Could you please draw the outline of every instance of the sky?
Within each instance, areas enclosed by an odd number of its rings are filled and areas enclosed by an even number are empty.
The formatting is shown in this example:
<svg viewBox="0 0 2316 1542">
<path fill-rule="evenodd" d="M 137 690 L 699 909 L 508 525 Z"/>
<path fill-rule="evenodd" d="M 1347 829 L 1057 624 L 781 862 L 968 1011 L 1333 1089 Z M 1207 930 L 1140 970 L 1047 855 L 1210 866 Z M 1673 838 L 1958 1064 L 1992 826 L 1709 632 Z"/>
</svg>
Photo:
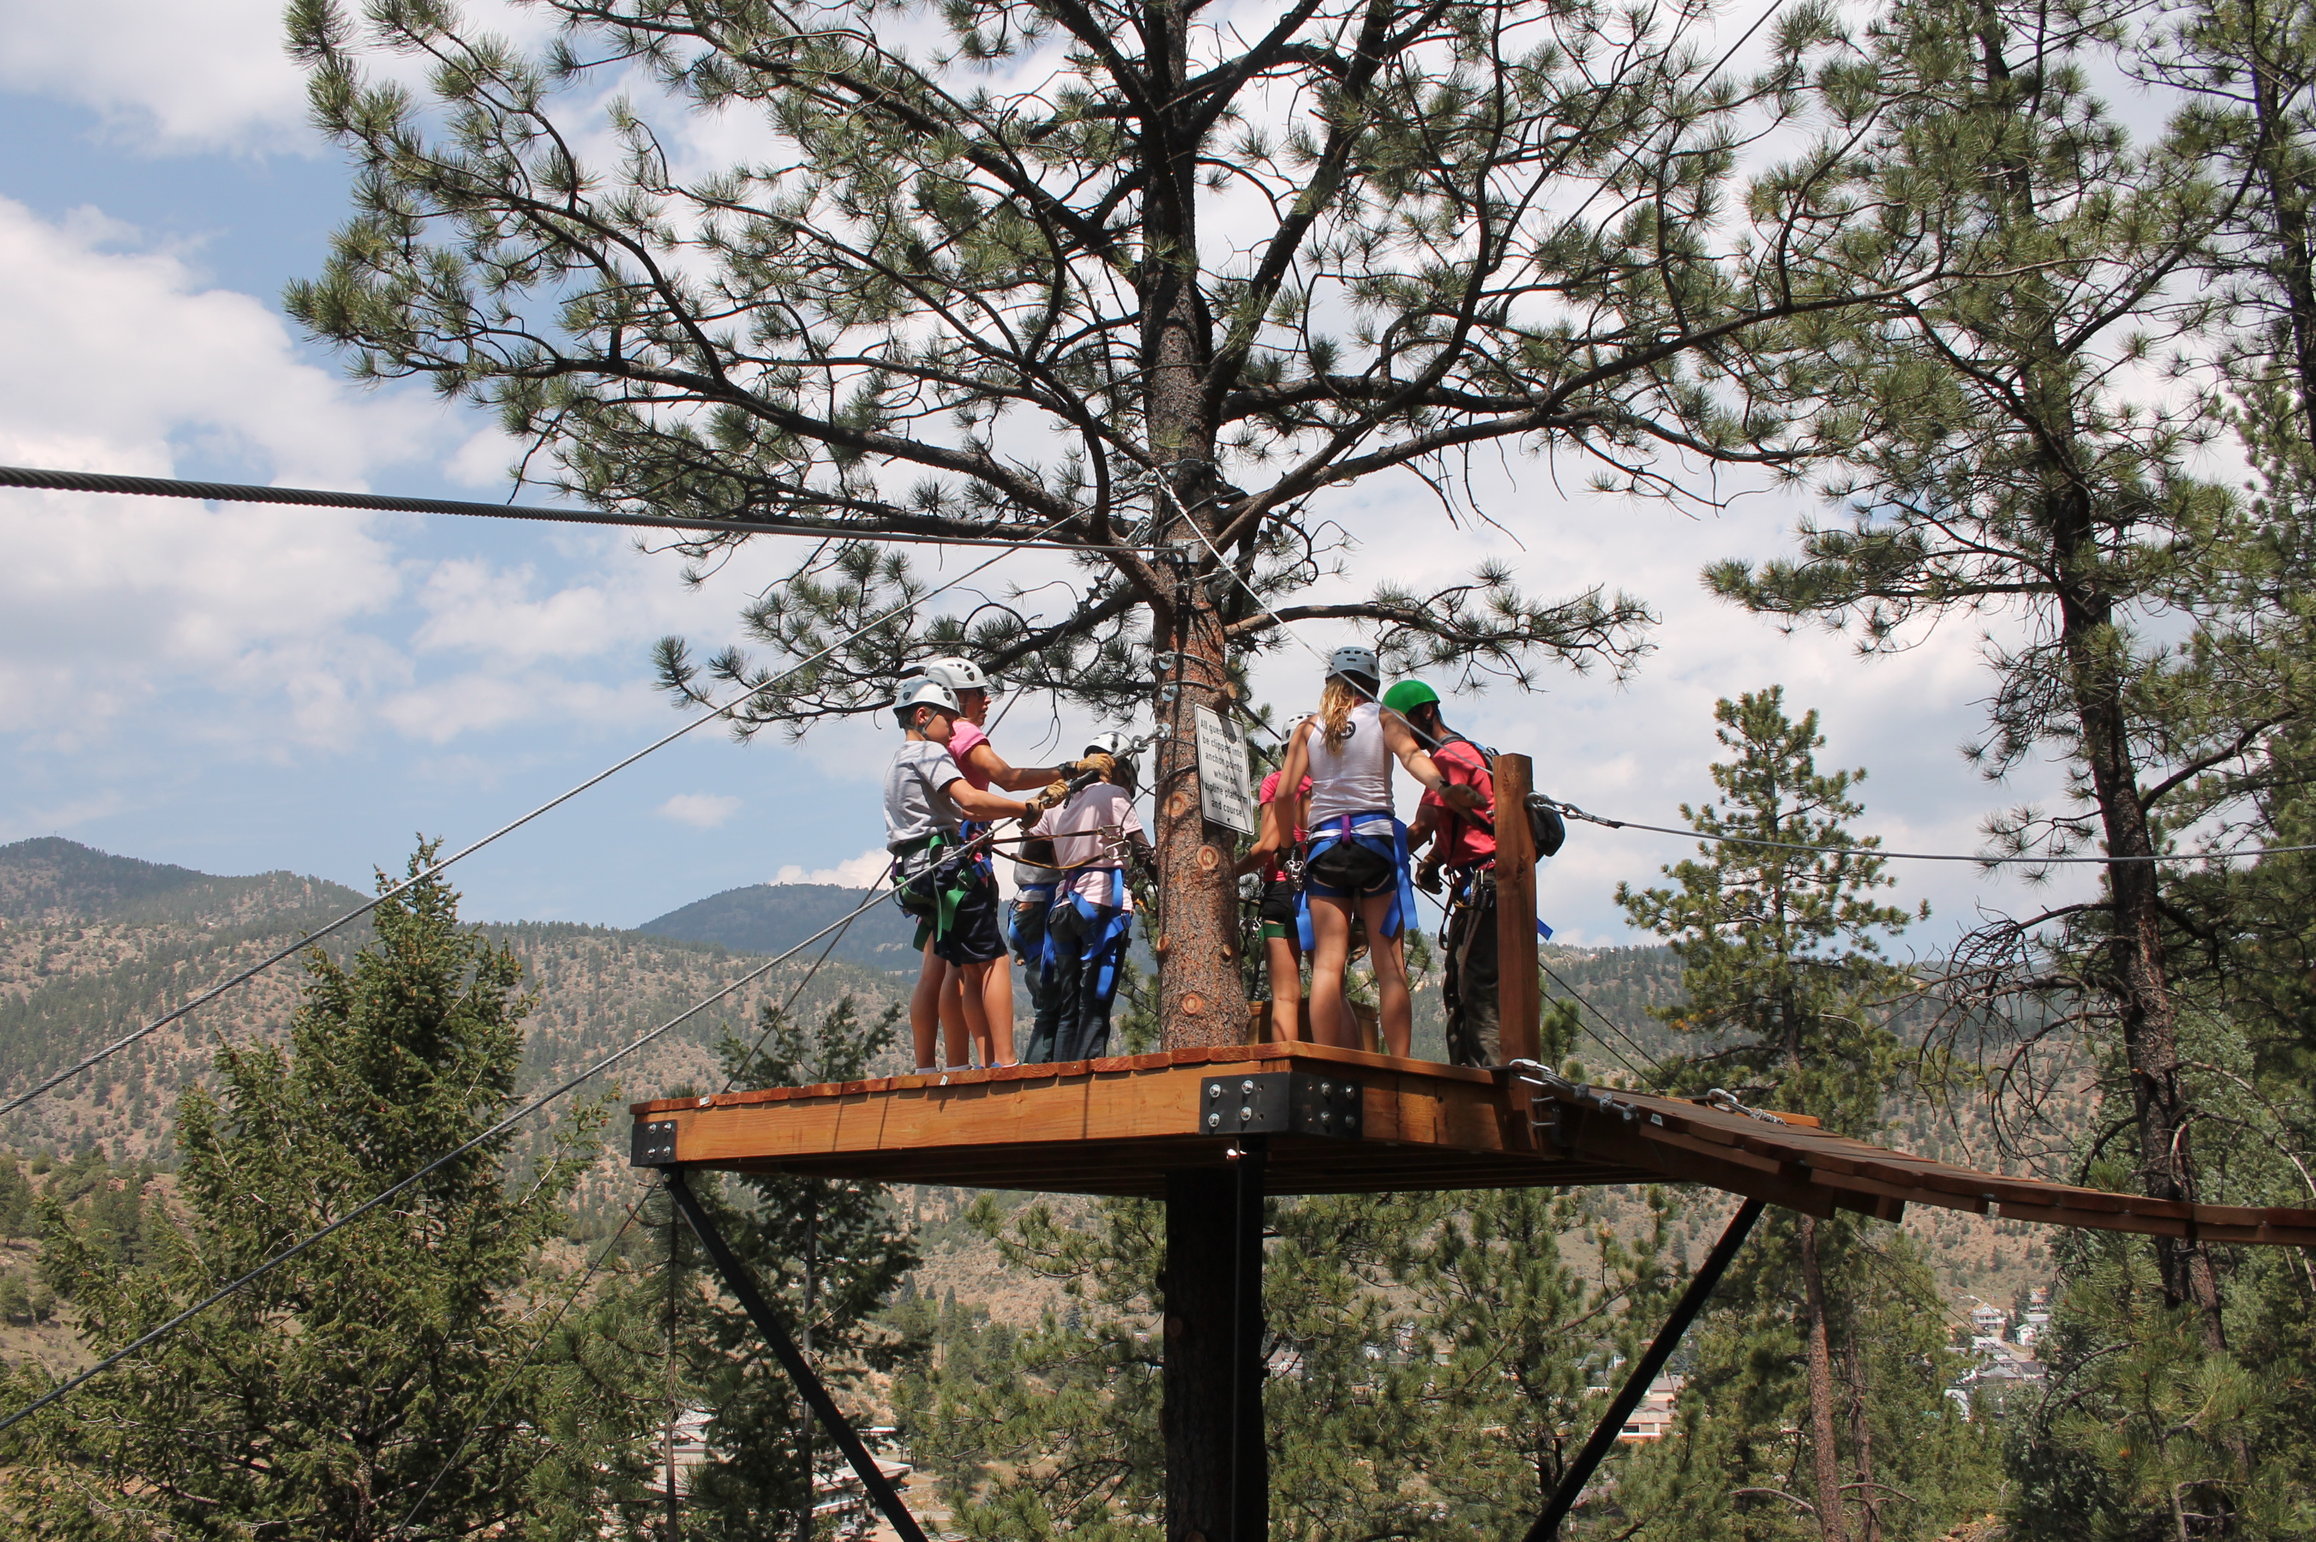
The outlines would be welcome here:
<svg viewBox="0 0 2316 1542">
<path fill-rule="evenodd" d="M 290 868 L 365 887 L 374 867 L 398 867 L 420 834 L 463 846 L 682 723 L 651 683 L 649 644 L 678 632 L 703 653 L 736 636 L 736 608 L 780 571 L 777 550 L 751 548 L 698 589 L 624 535 L 533 524 L 0 491 L 0 842 L 54 834 L 117 853 L 228 874 Z M 69 7 L 0 2 L 0 349 L 0 462 L 473 498 L 506 497 L 512 447 L 484 417 L 413 388 L 356 386 L 281 313 L 282 285 L 317 273 L 349 199 L 347 170 L 303 119 L 300 77 L 278 45 L 278 0 L 86 0 Z M 1783 631 L 1706 596 L 1697 573 L 1711 559 L 1784 551 L 1807 494 L 1756 494 L 1708 517 L 1588 495 L 1581 465 L 1507 457 L 1478 486 L 1496 530 L 1452 531 L 1414 480 L 1375 480 L 1333 495 L 1360 588 L 1382 573 L 1417 590 L 1494 556 L 1546 595 L 1599 584 L 1639 594 L 1664 618 L 1634 679 L 1546 673 L 1538 691 L 1453 698 L 1450 719 L 1480 741 L 1534 755 L 1542 788 L 1607 816 L 1678 824 L 1677 805 L 1708 796 L 1715 699 L 1782 682 L 1790 704 L 1824 713 L 1826 765 L 1868 768 L 1860 828 L 1896 849 L 1970 851 L 1992 810 L 2053 795 L 2047 767 L 1990 787 L 1961 759 L 1989 687 L 1974 628 L 1950 625 L 1894 658 L 1861 659 L 1843 638 Z M 456 868 L 470 917 L 634 924 L 718 890 L 761 881 L 863 881 L 881 866 L 878 777 L 896 735 L 864 721 L 817 732 L 803 744 L 734 742 L 711 726 L 652 755 Z M 1612 893 L 1687 851 L 1682 841 L 1580 826 L 1541 878 L 1541 908 L 1563 942 L 1631 943 Z M 1931 950 L 1984 907 L 2018 906 L 2018 885 L 1950 864 L 1899 866 L 1896 898 L 1935 909 L 1912 943 Z M 1258 695 L 1286 707 L 1317 695 L 1310 656 L 1288 649 L 1257 675 Z M 1031 705 L 997 739 L 1016 762 L 1035 760 L 1045 714 Z M 924 555 L 931 571 L 957 573 L 986 552 Z M 1305 629 L 1317 650 L 1354 639 L 1332 625 Z M 712 156 L 726 128 L 699 124 L 692 150 Z M 1035 582 L 1038 558 L 1009 558 L 1004 575 Z"/>
</svg>

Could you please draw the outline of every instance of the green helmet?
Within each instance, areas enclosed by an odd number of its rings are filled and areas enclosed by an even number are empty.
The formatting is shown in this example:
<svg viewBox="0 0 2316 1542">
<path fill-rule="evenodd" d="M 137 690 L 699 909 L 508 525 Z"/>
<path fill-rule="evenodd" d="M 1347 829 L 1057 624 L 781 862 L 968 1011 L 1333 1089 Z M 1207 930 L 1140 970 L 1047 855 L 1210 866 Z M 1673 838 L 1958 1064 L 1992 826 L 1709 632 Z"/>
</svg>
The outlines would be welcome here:
<svg viewBox="0 0 2316 1542">
<path fill-rule="evenodd" d="M 1382 698 L 1383 704 L 1391 710 L 1404 716 L 1411 714 L 1414 709 L 1422 705 L 1439 703 L 1441 699 L 1435 690 L 1420 680 L 1408 679 L 1394 684 Z"/>
</svg>

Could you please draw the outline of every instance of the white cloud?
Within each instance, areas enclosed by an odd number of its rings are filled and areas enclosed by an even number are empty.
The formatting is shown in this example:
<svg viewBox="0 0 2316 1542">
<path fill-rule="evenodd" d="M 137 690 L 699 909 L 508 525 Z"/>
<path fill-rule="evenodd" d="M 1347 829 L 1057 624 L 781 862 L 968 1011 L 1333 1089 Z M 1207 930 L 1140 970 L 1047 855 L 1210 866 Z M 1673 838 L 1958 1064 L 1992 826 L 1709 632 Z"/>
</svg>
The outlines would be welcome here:
<svg viewBox="0 0 2316 1542">
<path fill-rule="evenodd" d="M 38 731 L 55 743 L 75 743 L 180 682 L 289 700 L 274 733 L 306 741 L 342 738 L 348 694 L 400 673 L 399 661 L 348 628 L 395 601 L 402 582 L 370 515 L 244 506 L 216 509 L 172 500 L 10 492 L 4 507 L 10 558 L 0 569 L 0 728 Z M 177 258 L 123 248 L 125 229 L 89 212 L 55 224 L 0 199 L 0 351 L 24 363 L 0 378 L 0 458 L 13 463 L 168 475 L 182 445 L 197 442 L 214 456 L 269 467 L 284 480 L 360 485 L 366 470 L 422 447 L 442 414 L 414 396 L 361 394 L 300 358 L 282 323 L 252 296 L 203 287 Z"/>
<path fill-rule="evenodd" d="M 303 79 L 283 48 L 282 9 L 277 0 L 77 0 L 71 5 L 24 4 L 8 7 L 7 25 L 0 29 L 0 83 L 70 100 L 103 112 L 123 130 L 168 148 L 248 148 L 250 144 L 312 138 L 303 128 Z"/>
<path fill-rule="evenodd" d="M 882 878 L 891 859 L 887 851 L 879 846 L 830 867 L 808 871 L 799 865 L 792 864 L 781 867 L 770 881 L 776 885 L 799 884 L 831 885 L 850 888 L 864 888 L 874 885 Z"/>
<path fill-rule="evenodd" d="M 716 828 L 727 822 L 743 805 L 742 800 L 734 795 L 690 793 L 671 796 L 655 810 L 662 817 L 703 830 Z"/>
</svg>

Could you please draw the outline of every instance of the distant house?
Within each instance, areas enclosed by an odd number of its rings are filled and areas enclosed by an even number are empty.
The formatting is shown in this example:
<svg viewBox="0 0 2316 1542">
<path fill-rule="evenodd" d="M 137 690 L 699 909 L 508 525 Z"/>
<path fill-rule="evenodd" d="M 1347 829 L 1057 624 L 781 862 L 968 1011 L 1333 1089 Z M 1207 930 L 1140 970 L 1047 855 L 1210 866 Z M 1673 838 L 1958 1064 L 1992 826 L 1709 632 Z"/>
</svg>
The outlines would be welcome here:
<svg viewBox="0 0 2316 1542">
<path fill-rule="evenodd" d="M 1974 1335 L 1990 1337 L 2000 1340 L 2004 1337 L 2008 1322 L 2008 1314 L 2001 1308 L 1982 1303 L 1971 1311 L 1970 1318 Z"/>
<path fill-rule="evenodd" d="M 1620 1428 L 1617 1437 L 1619 1443 L 1641 1443 L 1666 1439 L 1672 1432 L 1678 1395 L 1686 1379 L 1676 1375 L 1664 1375 L 1652 1383 L 1639 1406 L 1634 1409 Z"/>
</svg>

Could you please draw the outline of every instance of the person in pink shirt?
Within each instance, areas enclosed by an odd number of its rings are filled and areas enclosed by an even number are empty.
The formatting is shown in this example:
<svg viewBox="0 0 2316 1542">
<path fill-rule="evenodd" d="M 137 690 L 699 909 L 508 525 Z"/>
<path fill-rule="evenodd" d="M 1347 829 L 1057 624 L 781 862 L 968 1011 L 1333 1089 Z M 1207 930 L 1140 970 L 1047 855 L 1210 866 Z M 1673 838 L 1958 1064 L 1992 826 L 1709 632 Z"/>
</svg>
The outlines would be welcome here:
<svg viewBox="0 0 2316 1542">
<path fill-rule="evenodd" d="M 1274 768 L 1261 783 L 1258 798 L 1260 809 L 1257 839 L 1237 865 L 1239 874 L 1259 873 L 1262 883 L 1259 914 L 1270 990 L 1270 1013 L 1274 1041 L 1291 1043 L 1301 1038 L 1301 955 L 1297 922 L 1299 877 L 1288 865 L 1304 841 L 1310 778 L 1304 777 L 1294 801 L 1294 824 L 1290 835 L 1280 810 L 1287 800 L 1276 800 L 1280 772 Z"/>
<path fill-rule="evenodd" d="M 1066 775 L 1073 767 L 1015 768 L 998 754 L 983 728 L 992 702 L 992 684 L 986 673 L 970 659 L 952 656 L 931 660 L 901 679 L 903 692 L 918 677 L 946 687 L 957 697 L 961 711 L 947 748 L 967 783 L 979 791 L 1019 792 L 1042 788 Z M 969 1064 L 975 1049 L 983 1066 L 1015 1065 L 1013 980 L 1010 967 L 1001 964 L 980 973 L 978 990 L 968 994 L 965 972 L 953 968 L 943 986 L 940 1015 L 945 1056 L 951 1069 Z M 983 858 L 986 879 L 994 895 L 996 881 L 994 864 Z"/>
</svg>

